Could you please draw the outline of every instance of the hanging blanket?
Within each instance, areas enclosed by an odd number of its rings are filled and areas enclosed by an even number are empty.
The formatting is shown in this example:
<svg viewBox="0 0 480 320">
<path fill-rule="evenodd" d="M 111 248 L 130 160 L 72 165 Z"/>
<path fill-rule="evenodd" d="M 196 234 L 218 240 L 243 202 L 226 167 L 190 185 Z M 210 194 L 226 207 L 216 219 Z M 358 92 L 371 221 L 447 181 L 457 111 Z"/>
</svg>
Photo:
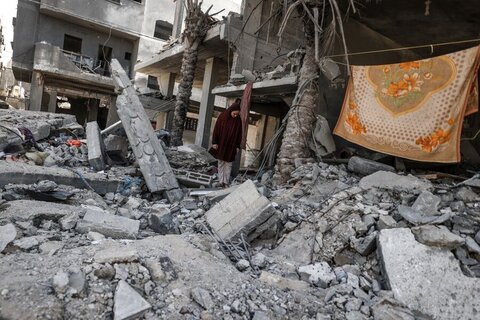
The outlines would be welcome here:
<svg viewBox="0 0 480 320">
<path fill-rule="evenodd" d="M 478 111 L 478 91 L 476 78 L 478 70 L 480 47 L 475 47 L 458 52 L 434 58 L 397 64 L 374 66 L 353 66 L 342 109 L 334 133 L 352 142 L 376 151 L 418 161 L 449 163 L 460 162 L 460 137 L 464 116 Z"/>
</svg>

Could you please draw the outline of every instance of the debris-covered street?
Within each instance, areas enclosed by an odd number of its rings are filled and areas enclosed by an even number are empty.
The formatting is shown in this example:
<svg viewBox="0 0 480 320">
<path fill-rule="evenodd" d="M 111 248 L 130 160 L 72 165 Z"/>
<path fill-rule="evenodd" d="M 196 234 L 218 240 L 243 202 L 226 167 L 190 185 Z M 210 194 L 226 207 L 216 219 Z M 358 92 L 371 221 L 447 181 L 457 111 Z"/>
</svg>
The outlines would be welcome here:
<svg viewBox="0 0 480 320">
<path fill-rule="evenodd" d="M 389 24 L 398 5 L 388 1 L 373 2 L 298 0 L 229 0 L 222 4 L 192 0 L 160 0 L 84 1 L 8 0 L 12 16 L 1 16 L 15 19 L 14 28 L 4 41 L 0 27 L 0 55 L 12 45 L 10 61 L 0 72 L 0 319 L 180 319 L 425 320 L 480 319 L 480 235 L 480 129 L 478 81 L 480 58 L 478 31 L 480 11 L 471 0 L 450 14 L 445 1 L 426 1 L 419 6 L 408 4 L 395 20 L 401 26 L 417 21 L 426 31 L 405 39 Z M 435 19 L 446 18 L 460 32 L 433 36 Z M 472 14 L 473 19 L 457 20 L 460 14 Z"/>
</svg>

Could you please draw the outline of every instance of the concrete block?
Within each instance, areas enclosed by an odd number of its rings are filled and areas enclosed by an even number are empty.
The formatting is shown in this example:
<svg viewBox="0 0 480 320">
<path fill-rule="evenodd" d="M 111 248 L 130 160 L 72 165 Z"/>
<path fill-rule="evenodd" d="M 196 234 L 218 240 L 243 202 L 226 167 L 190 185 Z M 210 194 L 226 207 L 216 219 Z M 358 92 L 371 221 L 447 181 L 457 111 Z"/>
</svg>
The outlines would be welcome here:
<svg viewBox="0 0 480 320">
<path fill-rule="evenodd" d="M 112 247 L 110 248 L 104 249 L 96 252 L 94 256 L 94 261 L 97 263 L 107 263 L 111 264 L 118 263 L 124 263 L 137 261 L 139 258 L 137 251 L 135 249 L 127 247 L 120 248 L 116 247 Z"/>
<path fill-rule="evenodd" d="M 17 233 L 16 229 L 14 225 L 10 223 L 11 224 L 3 225 L 5 226 L 0 226 L 0 254 L 5 249 L 8 244 L 15 240 Z"/>
<path fill-rule="evenodd" d="M 303 281 L 285 278 L 275 274 L 273 274 L 262 270 L 259 280 L 270 285 L 275 286 L 280 289 L 300 290 L 304 290 L 310 287 L 309 283 Z"/>
<path fill-rule="evenodd" d="M 415 227 L 411 229 L 414 235 L 416 240 L 426 245 L 431 246 L 441 247 L 449 249 L 454 249 L 464 244 L 465 243 L 465 239 L 449 231 L 447 227 L 443 226 L 439 226 L 425 225 L 426 226 Z"/>
<path fill-rule="evenodd" d="M 100 209 L 94 209 L 88 208 L 86 213 L 82 220 L 77 222 L 76 230 L 83 233 L 87 233 L 90 231 L 101 233 L 107 237 L 116 238 L 125 238 L 134 239 L 138 233 L 140 221 L 134 220 L 108 213 Z"/>
<path fill-rule="evenodd" d="M 394 298 L 405 305 L 413 311 L 418 311 L 438 320 L 461 319 L 478 319 L 478 310 L 480 310 L 480 300 L 472 297 L 477 297 L 480 286 L 480 279 L 466 277 L 461 271 L 459 262 L 449 250 L 430 247 L 419 243 L 415 239 L 410 229 L 402 228 L 388 229 L 380 231 L 378 240 L 379 254 L 385 271 L 385 275 L 389 286 L 393 292 Z"/>
<path fill-rule="evenodd" d="M 127 284 L 124 280 L 120 280 L 115 290 L 114 305 L 113 312 L 114 310 L 114 320 L 122 320 L 135 319 L 140 317 L 148 310 L 152 307 L 140 294 Z"/>
<path fill-rule="evenodd" d="M 44 167 L 26 164 L 24 163 L 12 163 L 5 161 L 0 161 L 0 188 L 10 183 L 15 184 L 33 184 L 43 180 L 49 180 L 54 181 L 58 184 L 69 185 L 77 188 L 88 189 L 88 187 L 78 173 L 67 169 L 55 167 Z M 96 173 L 81 172 L 81 174 L 91 187 L 99 194 L 103 195 L 110 192 L 116 192 L 118 187 L 122 182 L 121 179 L 113 177 L 108 177 L 104 174 Z"/>
<path fill-rule="evenodd" d="M 97 171 L 101 171 L 105 169 L 106 165 L 105 148 L 101 136 L 99 127 L 97 121 L 87 122 L 86 130 L 88 153 L 88 160 L 90 165 Z"/>
<path fill-rule="evenodd" d="M 111 63 L 112 71 L 112 77 L 115 82 L 118 89 L 121 89 L 122 93 L 117 98 L 117 106 L 118 114 L 121 120 L 131 146 L 141 170 L 148 188 L 152 192 L 161 192 L 179 188 L 178 183 L 157 137 L 154 132 L 149 119 L 143 107 L 129 78 L 118 61 L 114 58 Z"/>
<path fill-rule="evenodd" d="M 392 190 L 401 190 L 409 192 L 418 192 L 422 190 L 431 189 L 432 185 L 430 182 L 422 180 L 411 175 L 406 176 L 402 176 L 392 172 L 383 171 L 379 171 L 372 174 L 362 178 L 359 183 L 359 186 L 364 189 L 376 188 Z"/>
<path fill-rule="evenodd" d="M 104 139 L 105 149 L 107 154 L 112 161 L 117 162 L 125 162 L 128 151 L 128 146 L 129 146 L 128 142 L 126 138 L 122 136 L 113 135 L 109 135 Z"/>
<path fill-rule="evenodd" d="M 257 227 L 269 219 L 275 212 L 269 200 L 261 195 L 257 190 L 254 184 L 251 180 L 247 180 L 233 192 L 220 202 L 218 203 L 206 213 L 207 222 L 218 235 L 225 239 L 231 239 L 240 236 L 240 234 L 244 234 L 246 238 Z"/>
<path fill-rule="evenodd" d="M 357 173 L 361 175 L 369 175 L 374 173 L 378 171 L 382 171 L 395 172 L 395 168 L 391 166 L 371 160 L 355 156 L 349 159 L 348 165 L 348 169 L 353 172 Z"/>
</svg>

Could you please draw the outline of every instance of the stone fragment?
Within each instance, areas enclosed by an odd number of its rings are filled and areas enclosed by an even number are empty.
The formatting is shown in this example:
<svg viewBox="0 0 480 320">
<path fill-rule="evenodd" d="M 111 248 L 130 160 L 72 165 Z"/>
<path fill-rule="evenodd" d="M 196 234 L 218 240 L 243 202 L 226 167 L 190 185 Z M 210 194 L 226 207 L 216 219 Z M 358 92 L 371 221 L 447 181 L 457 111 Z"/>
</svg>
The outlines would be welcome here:
<svg viewBox="0 0 480 320">
<path fill-rule="evenodd" d="M 101 250 L 96 252 L 94 256 L 94 261 L 98 263 L 109 263 L 111 264 L 116 263 L 120 263 L 133 262 L 138 260 L 138 255 L 136 250 L 126 247 L 124 248 L 114 248 Z"/>
<path fill-rule="evenodd" d="M 251 262 L 252 260 L 252 265 L 259 268 L 265 268 L 267 264 L 266 256 L 265 255 L 261 253 L 258 253 L 253 256 L 252 257 Z"/>
<path fill-rule="evenodd" d="M 327 288 L 332 281 L 336 279 L 335 274 L 329 265 L 325 262 L 321 262 L 310 265 L 298 267 L 298 272 L 301 279 L 319 287 L 323 288 Z"/>
<path fill-rule="evenodd" d="M 44 254 L 52 255 L 58 251 L 58 250 L 62 249 L 64 245 L 63 242 L 59 241 L 49 241 L 42 243 L 39 247 L 41 253 Z"/>
<path fill-rule="evenodd" d="M 355 239 L 351 241 L 351 245 L 353 249 L 363 256 L 367 256 L 373 252 L 376 248 L 376 240 L 377 232 L 373 232 L 373 233 L 363 238 Z"/>
<path fill-rule="evenodd" d="M 475 241 L 479 244 L 480 244 L 480 230 L 476 233 L 475 237 Z"/>
<path fill-rule="evenodd" d="M 92 231 L 100 233 L 107 237 L 116 238 L 124 238 L 135 239 L 138 233 L 140 223 L 138 220 L 134 220 L 108 213 L 100 209 L 94 208 L 88 208 L 86 213 L 83 219 L 77 222 L 76 229 L 78 232 L 85 233 Z"/>
<path fill-rule="evenodd" d="M 78 188 L 85 189 L 89 189 L 85 181 L 99 194 L 103 195 L 109 192 L 116 192 L 119 186 L 122 182 L 121 178 L 118 178 L 99 173 L 83 172 L 79 169 L 75 171 L 57 167 L 36 166 L 18 162 L 12 163 L 5 161 L 0 161 L 0 188 L 8 184 L 33 184 L 41 180 L 49 180 L 54 181 L 58 184 L 67 185 Z"/>
<path fill-rule="evenodd" d="M 425 190 L 419 195 L 412 206 L 412 209 L 419 212 L 424 212 L 424 213 L 433 215 L 438 214 L 438 207 L 441 201 L 440 197 L 437 196 L 428 191 Z"/>
<path fill-rule="evenodd" d="M 80 270 L 75 270 L 70 273 L 68 282 L 69 290 L 73 295 L 80 295 L 85 291 L 87 282 L 86 283 L 86 278 L 84 273 Z"/>
<path fill-rule="evenodd" d="M 465 240 L 468 251 L 473 253 L 480 254 L 480 245 L 476 243 L 474 239 L 472 237 L 468 236 L 467 236 Z"/>
<path fill-rule="evenodd" d="M 94 271 L 94 275 L 99 278 L 102 279 L 112 280 L 115 276 L 115 274 L 116 272 L 114 267 L 109 264 L 104 264 L 106 265 L 101 265 L 97 268 Z"/>
<path fill-rule="evenodd" d="M 169 209 L 165 209 L 164 212 L 158 213 L 151 213 L 149 220 L 149 224 L 150 228 L 156 232 L 163 235 L 170 234 L 179 234 L 178 223 L 174 222 L 174 218 Z"/>
<path fill-rule="evenodd" d="M 272 318 L 272 313 L 268 311 L 258 310 L 254 313 L 252 320 L 271 320 Z"/>
<path fill-rule="evenodd" d="M 398 205 L 398 211 L 401 216 L 406 220 L 411 223 L 415 225 L 430 224 L 439 224 L 444 222 L 448 220 L 453 216 L 453 212 L 448 212 L 444 214 L 434 215 L 425 214 L 414 210 L 410 207 L 402 205 Z"/>
<path fill-rule="evenodd" d="M 377 222 L 377 226 L 379 230 L 393 228 L 396 226 L 396 221 L 392 216 L 384 215 L 380 215 Z"/>
<path fill-rule="evenodd" d="M 24 250 L 28 250 L 34 247 L 39 245 L 39 242 L 35 236 L 31 236 L 33 237 L 25 237 L 14 241 L 13 244 L 14 245 Z"/>
<path fill-rule="evenodd" d="M 15 240 L 17 233 L 15 226 L 10 223 L 3 226 L 0 226 L 0 254 L 5 249 L 8 244 Z"/>
<path fill-rule="evenodd" d="M 203 308 L 206 310 L 213 308 L 214 304 L 210 294 L 207 290 L 197 287 L 192 289 L 190 294 L 191 294 L 192 299 L 196 302 Z"/>
<path fill-rule="evenodd" d="M 294 261 L 300 265 L 305 265 L 310 263 L 311 255 L 313 248 L 314 239 L 316 232 L 312 224 L 308 223 L 302 223 L 298 228 L 286 235 L 284 239 L 271 253 L 275 255 L 280 256 L 282 261 Z"/>
<path fill-rule="evenodd" d="M 95 232 L 91 231 L 87 233 L 87 238 L 92 241 L 101 241 L 106 239 L 104 235 L 97 232 Z"/>
<path fill-rule="evenodd" d="M 80 218 L 78 212 L 72 212 L 61 218 L 59 221 L 60 226 L 62 230 L 69 230 L 74 229 L 77 223 Z"/>
<path fill-rule="evenodd" d="M 260 275 L 259 280 L 270 285 L 275 286 L 280 289 L 285 289 L 287 288 L 291 290 L 304 290 L 309 288 L 311 286 L 307 282 L 303 281 L 286 278 L 266 271 L 262 271 Z"/>
<path fill-rule="evenodd" d="M 114 312 L 114 320 L 122 320 L 133 319 L 141 317 L 145 312 L 151 309 L 151 305 L 136 291 L 131 287 L 123 280 L 120 280 L 116 288 L 115 292 L 113 312 Z"/>
<path fill-rule="evenodd" d="M 145 265 L 149 271 L 151 277 L 154 282 L 158 284 L 166 280 L 166 275 L 162 268 L 162 266 L 160 262 L 156 260 L 152 259 L 149 259 L 145 261 Z"/>
<path fill-rule="evenodd" d="M 467 187 L 462 187 L 457 191 L 455 195 L 456 199 L 463 201 L 466 203 L 475 202 L 480 201 L 480 196 L 469 188 Z"/>
<path fill-rule="evenodd" d="M 218 235 L 224 239 L 232 239 L 238 237 L 243 234 L 247 237 L 254 231 L 256 227 L 267 221 L 276 211 L 268 199 L 260 195 L 254 184 L 251 180 L 247 180 L 233 192 L 220 202 L 218 203 L 205 214 L 207 222 Z"/>
<path fill-rule="evenodd" d="M 429 189 L 433 186 L 430 182 L 422 180 L 411 175 L 403 176 L 396 174 L 392 172 L 383 171 L 379 171 L 367 176 L 362 178 L 359 183 L 359 186 L 364 189 L 376 188 L 392 190 L 400 190 L 410 192 L 417 192 L 423 190 Z"/>
<path fill-rule="evenodd" d="M 394 300 L 387 298 L 383 298 L 375 304 L 372 308 L 374 320 L 416 320 L 416 319 L 412 311 L 402 306 Z"/>
<path fill-rule="evenodd" d="M 384 268 L 389 287 L 392 289 L 395 299 L 404 304 L 411 310 L 420 312 L 438 320 L 457 319 L 475 319 L 480 309 L 480 300 L 470 298 L 477 296 L 480 285 L 480 280 L 464 276 L 458 262 L 450 251 L 426 246 L 415 241 L 414 235 L 408 228 L 384 229 L 379 233 L 379 252 Z"/>
<path fill-rule="evenodd" d="M 128 151 L 128 146 L 129 146 L 128 142 L 125 137 L 114 135 L 108 135 L 104 140 L 105 150 L 107 154 L 112 161 L 122 163 L 126 162 L 126 158 Z"/>
<path fill-rule="evenodd" d="M 239 271 L 243 271 L 249 268 L 250 266 L 250 265 L 249 261 L 248 261 L 244 259 L 240 259 L 236 264 L 236 266 Z"/>
<path fill-rule="evenodd" d="M 411 229 L 412 233 L 414 234 L 417 241 L 426 245 L 446 248 L 451 249 L 457 248 L 465 243 L 465 239 L 449 231 L 447 227 L 443 226 L 423 225 L 425 226 L 415 227 Z"/>
<path fill-rule="evenodd" d="M 65 293 L 68 287 L 69 279 L 68 273 L 62 270 L 61 270 L 57 272 L 53 278 L 53 287 L 57 293 Z"/>
<path fill-rule="evenodd" d="M 391 166 L 371 160 L 362 158 L 360 157 L 354 156 L 349 159 L 348 165 L 348 169 L 353 172 L 357 173 L 361 175 L 369 175 L 379 171 L 394 172 L 395 168 Z"/>
<path fill-rule="evenodd" d="M 58 188 L 58 185 L 53 181 L 46 180 L 42 180 L 36 184 L 36 189 L 40 192 L 51 192 Z"/>
</svg>

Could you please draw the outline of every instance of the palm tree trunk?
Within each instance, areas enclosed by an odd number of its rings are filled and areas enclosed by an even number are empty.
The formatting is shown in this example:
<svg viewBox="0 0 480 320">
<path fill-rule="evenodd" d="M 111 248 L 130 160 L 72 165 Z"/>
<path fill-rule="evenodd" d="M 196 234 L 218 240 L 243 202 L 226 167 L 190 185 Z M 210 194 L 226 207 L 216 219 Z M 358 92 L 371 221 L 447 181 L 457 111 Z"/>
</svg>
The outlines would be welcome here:
<svg viewBox="0 0 480 320">
<path fill-rule="evenodd" d="M 319 96 L 319 92 L 316 86 L 317 80 L 319 73 L 319 68 L 315 60 L 315 56 L 313 23 L 309 19 L 305 23 L 306 45 L 306 52 L 300 72 L 299 81 L 299 85 L 296 95 L 299 99 L 297 105 L 292 105 L 290 110 L 287 124 L 283 136 L 282 144 L 277 159 L 277 163 L 275 169 L 274 181 L 278 183 L 285 183 L 290 177 L 291 172 L 295 169 L 294 161 L 298 158 L 312 158 L 312 153 L 309 147 L 312 136 L 312 130 L 316 120 L 315 111 L 316 104 Z M 308 85 L 303 87 L 304 82 Z"/>
<path fill-rule="evenodd" d="M 186 48 L 183 55 L 181 71 L 181 76 L 182 76 L 177 93 L 173 123 L 172 134 L 172 145 L 178 146 L 183 144 L 182 140 L 190 96 L 191 96 L 196 66 L 198 58 L 198 45 L 193 45 Z"/>
</svg>

